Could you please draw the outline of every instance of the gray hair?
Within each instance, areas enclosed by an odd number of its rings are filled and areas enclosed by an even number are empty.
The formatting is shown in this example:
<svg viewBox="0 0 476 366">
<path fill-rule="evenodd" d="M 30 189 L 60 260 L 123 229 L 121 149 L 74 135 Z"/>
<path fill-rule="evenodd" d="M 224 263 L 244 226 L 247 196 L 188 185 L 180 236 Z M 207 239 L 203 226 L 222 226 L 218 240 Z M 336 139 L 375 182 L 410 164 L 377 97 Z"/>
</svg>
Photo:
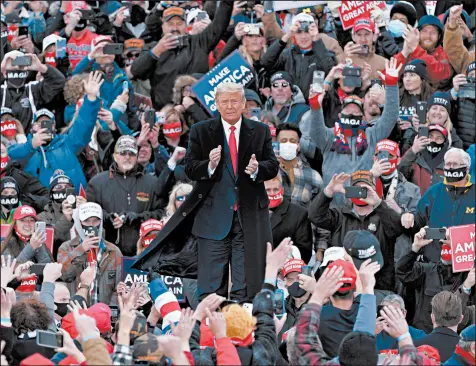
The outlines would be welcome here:
<svg viewBox="0 0 476 366">
<path fill-rule="evenodd" d="M 244 100 L 245 98 L 245 92 L 244 88 L 241 84 L 230 82 L 226 82 L 219 84 L 216 90 L 215 99 L 218 99 L 218 95 L 221 93 L 231 93 L 240 92 L 241 95 Z"/>
<path fill-rule="evenodd" d="M 266 120 L 273 124 L 275 126 L 273 127 L 278 127 L 280 124 L 280 118 L 273 114 L 272 112 L 268 111 L 264 111 L 262 115 L 262 120 Z"/>
<path fill-rule="evenodd" d="M 385 303 L 391 303 L 393 304 L 398 303 L 400 308 L 402 311 L 405 310 L 405 305 L 404 301 L 402 297 L 396 294 L 390 294 L 392 295 L 388 295 L 382 300 L 382 304 Z"/>
<path fill-rule="evenodd" d="M 471 158 L 469 154 L 465 151 L 461 149 L 452 147 L 454 148 L 450 148 L 445 154 L 444 157 L 444 161 L 446 162 L 448 155 L 452 153 L 456 153 L 460 155 L 460 157 L 463 161 L 466 167 L 470 167 L 471 165 Z"/>
<path fill-rule="evenodd" d="M 471 351 L 471 345 L 475 342 L 473 341 L 465 341 L 462 339 L 460 339 L 459 343 L 458 341 L 458 346 L 462 348 L 464 351 L 469 352 Z"/>
</svg>

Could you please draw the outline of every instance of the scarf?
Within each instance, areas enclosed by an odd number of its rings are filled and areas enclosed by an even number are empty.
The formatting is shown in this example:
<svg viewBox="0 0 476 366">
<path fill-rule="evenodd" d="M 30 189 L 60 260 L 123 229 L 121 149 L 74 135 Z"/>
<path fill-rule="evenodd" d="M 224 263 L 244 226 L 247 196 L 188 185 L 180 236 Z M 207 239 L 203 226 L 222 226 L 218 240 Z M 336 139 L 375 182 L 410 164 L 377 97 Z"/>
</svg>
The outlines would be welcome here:
<svg viewBox="0 0 476 366">
<path fill-rule="evenodd" d="M 16 228 L 16 226 L 14 229 L 16 234 L 20 240 L 26 243 L 28 243 L 30 239 L 30 237 L 27 237 L 21 234 Z"/>
<path fill-rule="evenodd" d="M 334 129 L 334 141 L 331 150 L 341 154 L 351 154 L 352 151 L 348 142 L 348 137 L 352 137 L 355 131 L 348 129 L 343 129 L 340 123 L 336 121 Z M 368 146 L 367 138 L 365 132 L 368 126 L 367 122 L 363 122 L 359 127 L 357 131 L 356 154 L 359 156 L 363 155 L 366 150 Z"/>
<path fill-rule="evenodd" d="M 339 87 L 338 89 L 337 87 L 337 93 L 341 104 L 343 103 L 344 99 L 348 97 L 348 94 L 346 93 Z"/>
<path fill-rule="evenodd" d="M 397 170 L 393 173 L 395 173 L 391 179 L 388 188 L 386 196 L 386 199 L 395 199 L 396 190 L 398 183 L 398 172 Z M 384 184 L 385 188 L 387 185 L 388 180 L 387 182 L 384 178 L 382 178 L 382 182 L 386 182 Z"/>
<path fill-rule="evenodd" d="M 470 353 L 464 350 L 458 345 L 456 345 L 455 352 L 456 354 L 460 356 L 465 360 L 469 362 L 469 364 L 474 365 L 475 363 L 475 356 Z"/>
</svg>

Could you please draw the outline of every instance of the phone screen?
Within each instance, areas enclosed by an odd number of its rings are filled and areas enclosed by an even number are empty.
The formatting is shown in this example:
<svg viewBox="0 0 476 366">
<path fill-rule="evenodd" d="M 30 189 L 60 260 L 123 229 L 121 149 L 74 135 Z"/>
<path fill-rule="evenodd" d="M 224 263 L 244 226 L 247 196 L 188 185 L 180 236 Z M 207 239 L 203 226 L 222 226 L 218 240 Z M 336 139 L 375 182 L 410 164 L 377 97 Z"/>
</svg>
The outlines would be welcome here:
<svg viewBox="0 0 476 366">
<path fill-rule="evenodd" d="M 303 275 L 312 276 L 312 267 L 310 266 L 304 266 L 301 268 L 302 272 Z"/>
<path fill-rule="evenodd" d="M 312 88 L 314 92 L 318 93 L 322 93 L 323 91 L 323 86 L 325 78 L 325 73 L 322 71 L 314 71 L 313 76 L 313 81 Z"/>
<path fill-rule="evenodd" d="M 39 221 L 35 223 L 35 232 L 47 233 L 46 232 L 46 223 L 41 221 Z"/>
<path fill-rule="evenodd" d="M 286 310 L 285 311 L 284 296 L 284 291 L 281 289 L 277 289 L 275 292 L 275 305 L 274 307 L 275 313 L 277 316 L 281 316 L 285 314 Z"/>
</svg>

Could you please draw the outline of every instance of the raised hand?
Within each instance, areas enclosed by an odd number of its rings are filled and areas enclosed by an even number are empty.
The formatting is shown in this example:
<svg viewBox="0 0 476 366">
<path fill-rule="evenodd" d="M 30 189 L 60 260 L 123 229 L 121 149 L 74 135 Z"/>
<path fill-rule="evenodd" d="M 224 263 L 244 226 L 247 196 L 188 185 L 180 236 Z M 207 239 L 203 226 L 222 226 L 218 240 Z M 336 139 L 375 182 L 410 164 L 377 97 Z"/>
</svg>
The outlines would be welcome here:
<svg viewBox="0 0 476 366">
<path fill-rule="evenodd" d="M 208 318 L 209 321 L 209 325 L 210 329 L 215 336 L 216 339 L 218 339 L 226 337 L 226 320 L 222 312 L 210 312 L 207 308 L 206 310 L 206 314 Z"/>
<path fill-rule="evenodd" d="M 393 77 L 398 78 L 400 69 L 402 68 L 403 64 L 401 64 L 397 66 L 397 60 L 393 57 L 389 60 L 385 60 L 386 68 L 385 66 L 385 71 L 386 75 Z M 383 80 L 385 80 L 385 75 L 378 71 L 379 77 Z"/>
<path fill-rule="evenodd" d="M 381 316 L 385 322 L 384 329 L 388 334 L 394 338 L 397 338 L 404 334 L 409 333 L 409 328 L 407 322 L 403 313 L 399 308 L 395 308 L 392 306 L 385 306 L 381 312 Z"/>
<path fill-rule="evenodd" d="M 209 156 L 210 161 L 209 164 L 210 169 L 214 170 L 218 165 L 220 161 L 221 157 L 222 146 L 220 145 L 216 148 L 211 150 Z"/>
<path fill-rule="evenodd" d="M 428 137 L 420 136 L 416 136 L 413 144 L 411 148 L 413 152 L 413 153 L 417 154 L 425 149 L 430 143 L 431 142 L 429 138 Z"/>
<path fill-rule="evenodd" d="M 453 79 L 453 87 L 456 92 L 459 93 L 460 87 L 462 85 L 467 84 L 466 74 L 460 74 L 458 75 L 456 75 Z"/>
<path fill-rule="evenodd" d="M 248 165 L 245 170 L 245 173 L 249 175 L 253 175 L 258 169 L 259 164 L 256 158 L 255 154 L 252 154 Z"/>
<path fill-rule="evenodd" d="M 335 193 L 341 193 L 345 194 L 344 184 L 350 177 L 350 175 L 345 173 L 341 173 L 339 174 L 334 174 L 334 175 L 329 183 L 325 189 L 324 192 L 328 197 L 333 197 Z"/>
<path fill-rule="evenodd" d="M 372 294 L 376 283 L 375 279 L 375 275 L 381 268 L 379 262 L 372 262 L 371 259 L 368 259 L 362 263 L 358 272 L 359 276 L 362 286 L 362 293 Z"/>
<path fill-rule="evenodd" d="M 178 37 L 172 34 L 165 34 L 160 40 L 154 48 L 152 48 L 152 53 L 153 51 L 154 55 L 158 57 L 167 51 L 176 48 L 178 45 Z"/>
<path fill-rule="evenodd" d="M 329 267 L 325 270 L 317 282 L 309 303 L 313 303 L 323 305 L 325 301 L 337 291 L 342 285 L 341 279 L 344 275 L 344 271 L 342 267 L 335 266 L 329 270 Z"/>
<path fill-rule="evenodd" d="M 55 283 L 61 276 L 62 274 L 62 264 L 60 263 L 53 262 L 51 263 L 47 263 L 44 268 L 43 273 L 43 282 Z"/>
<path fill-rule="evenodd" d="M 391 169 L 391 163 L 387 160 L 389 159 L 385 159 L 381 160 L 376 160 L 373 165 L 371 170 L 370 171 L 375 179 L 379 177 L 383 174 Z"/>
<path fill-rule="evenodd" d="M 178 146 L 175 149 L 171 158 L 171 160 L 175 162 L 176 164 L 185 157 L 186 153 L 186 149 L 182 147 Z"/>
<path fill-rule="evenodd" d="M 104 82 L 104 78 L 103 80 L 101 74 L 99 71 L 95 71 L 90 73 L 87 81 L 83 79 L 83 84 L 85 92 L 87 96 L 90 101 L 95 101 L 98 94 L 100 90 L 100 88 Z"/>
<path fill-rule="evenodd" d="M 35 149 L 46 144 L 47 142 L 51 140 L 51 135 L 48 133 L 46 128 L 45 128 L 38 130 L 39 131 L 34 134 L 33 133 L 32 144 L 33 148 Z"/>
<path fill-rule="evenodd" d="M 458 21 L 461 17 L 463 9 L 463 5 L 455 5 L 450 8 L 449 16 L 447 21 L 451 29 L 452 28 L 456 28 Z"/>
<path fill-rule="evenodd" d="M 14 271 L 16 264 L 16 260 L 13 256 L 9 255 L 5 256 L 1 254 L 1 280 L 1 286 L 2 288 L 6 288 L 9 282 L 15 278 Z"/>
<path fill-rule="evenodd" d="M 273 250 L 271 243 L 267 242 L 266 266 L 266 270 L 271 270 L 276 274 L 283 266 L 287 260 L 288 256 L 292 249 L 293 243 L 290 237 L 286 237 L 288 238 L 283 239 L 276 249 Z"/>
<path fill-rule="evenodd" d="M 195 325 L 196 319 L 192 318 L 194 313 L 192 309 L 188 308 L 183 310 L 182 311 L 181 316 L 179 321 L 177 325 L 171 323 L 172 333 L 175 336 L 179 337 L 181 341 L 184 351 L 189 351 L 189 340 L 193 331 Z M 206 307 L 205 311 L 207 315 L 210 314 L 210 310 Z M 210 329 L 213 331 L 212 325 L 210 323 Z"/>
<path fill-rule="evenodd" d="M 414 226 L 414 216 L 413 214 L 408 212 L 409 213 L 404 213 L 401 217 L 401 223 L 404 228 L 408 229 Z"/>
<path fill-rule="evenodd" d="M 434 240 L 430 239 L 425 239 L 427 226 L 423 228 L 416 234 L 415 233 L 414 241 L 412 245 L 412 250 L 417 253 L 420 249 L 429 244 Z"/>
<path fill-rule="evenodd" d="M 206 309 L 210 310 L 211 311 L 215 311 L 218 307 L 225 299 L 225 298 L 216 294 L 210 294 L 204 299 L 199 303 L 193 315 L 193 318 L 201 322 L 205 317 L 206 315 Z"/>
<path fill-rule="evenodd" d="M 80 280 L 81 284 L 88 286 L 92 286 L 91 285 L 94 281 L 96 277 L 97 269 L 97 262 L 93 261 L 88 267 L 84 269 L 80 276 Z"/>
</svg>

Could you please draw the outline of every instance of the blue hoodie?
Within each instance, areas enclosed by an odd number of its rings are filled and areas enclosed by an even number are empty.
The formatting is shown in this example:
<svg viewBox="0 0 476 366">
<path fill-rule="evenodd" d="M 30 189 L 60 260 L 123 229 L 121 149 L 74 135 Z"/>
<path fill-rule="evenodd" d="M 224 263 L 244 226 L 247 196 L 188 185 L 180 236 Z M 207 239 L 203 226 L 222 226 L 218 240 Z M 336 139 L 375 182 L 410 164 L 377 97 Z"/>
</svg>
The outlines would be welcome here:
<svg viewBox="0 0 476 366">
<path fill-rule="evenodd" d="M 67 176 L 70 177 L 78 193 L 81 184 L 85 189 L 87 183 L 80 164 L 77 158 L 77 154 L 90 142 L 92 133 L 96 124 L 97 117 L 100 107 L 99 97 L 91 102 L 86 96 L 74 123 L 67 133 L 54 136 L 53 140 L 47 145 L 34 149 L 32 145 L 32 134 L 29 135 L 26 143 L 22 144 L 18 144 L 10 147 L 8 153 L 11 158 L 15 160 L 27 159 L 25 171 L 37 178 L 45 188 L 49 186 L 51 178 L 55 170 L 62 169 Z"/>
</svg>

